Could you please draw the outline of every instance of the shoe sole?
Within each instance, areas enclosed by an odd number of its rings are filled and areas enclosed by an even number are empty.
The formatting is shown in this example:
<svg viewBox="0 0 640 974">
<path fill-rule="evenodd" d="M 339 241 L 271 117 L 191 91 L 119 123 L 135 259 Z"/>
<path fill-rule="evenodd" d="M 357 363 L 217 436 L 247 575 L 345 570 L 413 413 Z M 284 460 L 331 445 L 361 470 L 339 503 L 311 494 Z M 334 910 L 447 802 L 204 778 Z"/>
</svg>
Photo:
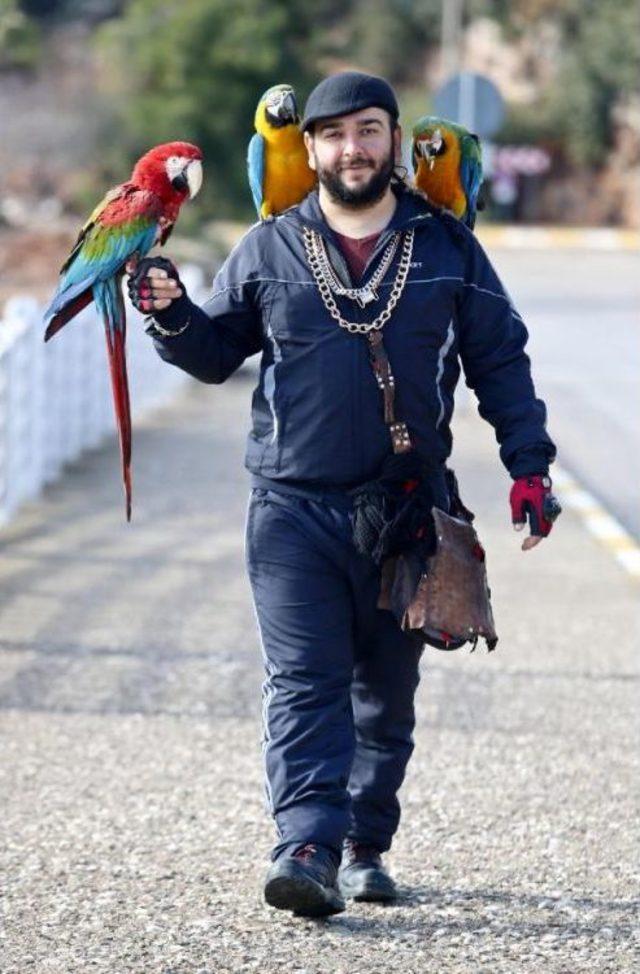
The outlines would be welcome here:
<svg viewBox="0 0 640 974">
<path fill-rule="evenodd" d="M 357 883 L 350 884 L 339 879 L 339 889 L 343 897 L 354 900 L 356 902 L 369 902 L 388 903 L 397 900 L 398 896 L 396 888 L 391 882 L 383 881 L 376 879 L 362 880 Z"/>
<path fill-rule="evenodd" d="M 346 905 L 337 893 L 333 894 L 307 877 L 281 875 L 268 880 L 264 889 L 264 895 L 266 903 L 276 909 L 292 911 L 296 916 L 323 917 L 336 914 L 345 910 Z"/>
<path fill-rule="evenodd" d="M 349 896 L 355 902 L 363 902 L 390 903 L 396 901 L 398 897 L 396 893 L 385 892 L 372 890 Z"/>
</svg>

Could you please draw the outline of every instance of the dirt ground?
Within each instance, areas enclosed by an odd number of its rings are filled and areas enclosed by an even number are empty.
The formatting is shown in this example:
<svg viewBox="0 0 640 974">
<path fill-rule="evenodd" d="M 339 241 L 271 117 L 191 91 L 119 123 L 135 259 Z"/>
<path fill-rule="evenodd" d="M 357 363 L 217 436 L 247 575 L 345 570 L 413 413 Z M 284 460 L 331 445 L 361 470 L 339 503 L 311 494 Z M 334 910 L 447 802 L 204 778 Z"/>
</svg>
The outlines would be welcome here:
<svg viewBox="0 0 640 974">
<path fill-rule="evenodd" d="M 16 294 L 27 293 L 43 301 L 49 297 L 55 285 L 59 270 L 73 243 L 77 234 L 77 228 L 65 225 L 48 231 L 29 229 L 0 228 L 0 315 L 6 300 Z"/>
</svg>

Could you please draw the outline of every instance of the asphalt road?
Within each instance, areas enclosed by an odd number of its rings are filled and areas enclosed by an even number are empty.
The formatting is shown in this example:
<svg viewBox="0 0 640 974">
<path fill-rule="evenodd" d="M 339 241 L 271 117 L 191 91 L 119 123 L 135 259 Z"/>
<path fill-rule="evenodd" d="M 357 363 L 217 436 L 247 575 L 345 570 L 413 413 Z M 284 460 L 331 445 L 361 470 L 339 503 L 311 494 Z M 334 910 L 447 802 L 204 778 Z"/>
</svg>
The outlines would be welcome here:
<svg viewBox="0 0 640 974">
<path fill-rule="evenodd" d="M 531 333 L 530 346 L 536 384 L 549 409 L 549 429 L 558 446 L 558 460 L 614 514 L 636 537 L 640 538 L 640 507 L 638 489 L 640 478 L 640 254 L 626 251 L 600 252 L 556 249 L 547 253 L 499 250 L 490 255 Z"/>
<path fill-rule="evenodd" d="M 487 551 L 500 644 L 492 655 L 425 651 L 417 707 L 416 749 L 402 794 L 403 822 L 388 861 L 403 894 L 389 909 L 358 903 L 330 921 L 301 921 L 265 908 L 260 887 L 275 834 L 261 801 L 260 654 L 242 559 L 242 535 L 247 491 L 241 464 L 253 377 L 245 374 L 221 388 L 194 386 L 174 404 L 135 425 L 133 522 L 124 524 L 116 442 L 86 456 L 0 534 L 0 817 L 1 969 L 4 974 L 381 974 L 631 974 L 640 968 L 638 917 L 638 589 L 568 510 L 548 540 L 524 555 L 508 521 L 508 476 L 500 469 L 492 433 L 470 410 L 456 423 L 456 466 Z"/>
</svg>

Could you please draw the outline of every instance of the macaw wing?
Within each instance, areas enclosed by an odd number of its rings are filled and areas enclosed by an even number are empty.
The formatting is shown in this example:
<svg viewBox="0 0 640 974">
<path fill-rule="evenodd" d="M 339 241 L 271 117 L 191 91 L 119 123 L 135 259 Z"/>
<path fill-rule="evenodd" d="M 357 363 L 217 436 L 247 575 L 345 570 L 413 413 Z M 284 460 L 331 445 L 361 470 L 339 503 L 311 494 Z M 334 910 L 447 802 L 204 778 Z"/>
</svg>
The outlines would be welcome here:
<svg viewBox="0 0 640 974">
<path fill-rule="evenodd" d="M 154 194 L 138 189 L 131 184 L 125 184 L 109 194 L 95 210 L 83 228 L 70 256 L 63 267 L 56 292 L 44 315 L 46 328 L 44 340 L 48 340 L 65 324 L 94 299 L 93 289 L 96 282 L 104 282 L 118 273 L 126 262 L 135 253 L 143 257 L 155 243 L 161 226 L 161 202 Z"/>
<path fill-rule="evenodd" d="M 60 276 L 64 273 L 73 262 L 80 249 L 88 233 L 92 230 L 102 213 L 109 204 L 119 199 L 126 193 L 128 184 L 123 184 L 109 190 L 103 199 L 94 209 L 80 231 L 72 250 L 60 269 Z"/>
<path fill-rule="evenodd" d="M 249 143 L 247 162 L 249 182 L 254 204 L 260 218 L 263 199 L 263 188 L 265 157 L 265 140 L 259 133 L 255 133 Z"/>
<path fill-rule="evenodd" d="M 118 193 L 106 198 L 94 212 L 82 231 L 77 243 L 63 269 L 59 290 L 86 280 L 105 280 L 119 271 L 127 260 L 135 253 L 144 256 L 154 244 L 161 230 L 161 202 L 154 194 L 125 184 Z"/>
<path fill-rule="evenodd" d="M 472 230 L 475 222 L 477 200 L 483 176 L 480 145 L 476 135 L 467 135 L 462 138 L 460 171 L 461 183 L 467 199 L 467 211 L 465 221 Z"/>
</svg>

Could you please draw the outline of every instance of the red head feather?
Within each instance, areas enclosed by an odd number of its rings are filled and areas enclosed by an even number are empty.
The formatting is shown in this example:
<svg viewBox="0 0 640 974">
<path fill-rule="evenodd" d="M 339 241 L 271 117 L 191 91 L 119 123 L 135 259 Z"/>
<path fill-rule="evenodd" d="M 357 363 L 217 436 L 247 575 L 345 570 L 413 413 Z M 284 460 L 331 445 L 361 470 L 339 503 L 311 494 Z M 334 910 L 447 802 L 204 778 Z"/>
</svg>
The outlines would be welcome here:
<svg viewBox="0 0 640 974">
<path fill-rule="evenodd" d="M 172 182 L 167 167 L 170 160 L 202 161 L 203 155 L 201 150 L 196 146 L 187 142 L 177 141 L 156 146 L 140 158 L 134 167 L 131 178 L 131 182 L 140 187 L 149 190 L 162 199 L 165 204 L 172 208 L 178 208 L 190 193 L 185 180 Z"/>
</svg>

